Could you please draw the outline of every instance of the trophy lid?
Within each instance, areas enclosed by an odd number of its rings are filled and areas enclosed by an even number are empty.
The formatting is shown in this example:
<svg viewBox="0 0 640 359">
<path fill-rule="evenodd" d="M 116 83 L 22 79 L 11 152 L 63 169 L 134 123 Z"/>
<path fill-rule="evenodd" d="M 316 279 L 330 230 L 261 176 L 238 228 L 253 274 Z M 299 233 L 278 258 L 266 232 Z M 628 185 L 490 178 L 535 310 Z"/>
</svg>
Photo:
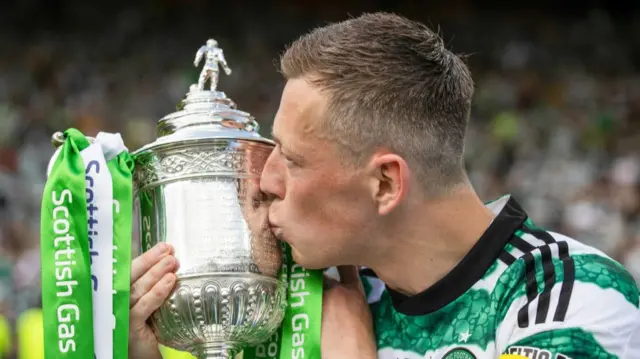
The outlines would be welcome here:
<svg viewBox="0 0 640 359">
<path fill-rule="evenodd" d="M 196 68 L 203 59 L 204 64 L 197 83 L 190 86 L 189 91 L 178 106 L 178 111 L 168 114 L 159 121 L 156 127 L 157 140 L 137 150 L 134 155 L 160 146 L 179 143 L 213 139 L 230 140 L 247 140 L 260 142 L 273 145 L 273 141 L 263 137 L 259 133 L 259 124 L 251 114 L 238 109 L 236 104 L 222 92 L 217 90 L 220 68 L 229 76 L 231 71 L 221 50 L 214 39 L 209 39 L 196 53 L 194 64 Z M 205 89 L 206 82 L 209 82 L 209 89 Z"/>
</svg>

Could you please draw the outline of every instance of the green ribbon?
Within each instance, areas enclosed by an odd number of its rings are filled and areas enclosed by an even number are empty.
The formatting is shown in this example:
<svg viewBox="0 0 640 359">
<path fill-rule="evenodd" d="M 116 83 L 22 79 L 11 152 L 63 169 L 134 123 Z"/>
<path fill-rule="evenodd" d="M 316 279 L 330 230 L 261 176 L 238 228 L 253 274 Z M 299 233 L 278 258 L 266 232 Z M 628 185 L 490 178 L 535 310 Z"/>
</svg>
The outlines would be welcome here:
<svg viewBox="0 0 640 359">
<path fill-rule="evenodd" d="M 125 149 L 107 159 L 100 146 L 90 147 L 90 141 L 78 130 L 70 129 L 64 132 L 65 140 L 52 161 L 42 200 L 41 215 L 41 258 L 44 350 L 46 359 L 61 358 L 96 359 L 126 358 L 128 354 L 129 289 L 131 258 L 132 200 L 132 179 L 133 161 Z M 94 310 L 98 310 L 97 314 L 104 315 L 95 304 L 98 298 L 105 304 L 104 298 L 93 295 L 99 286 L 112 289 L 112 312 L 105 315 L 114 320 L 94 320 Z M 113 331 L 113 337 L 96 335 L 96 328 L 103 333 Z M 96 250 L 99 246 L 114 249 L 100 252 Z M 92 268 L 92 260 L 100 265 L 100 269 Z M 109 213 L 106 217 L 93 216 L 97 213 Z M 93 186 L 99 182 L 98 175 L 102 181 L 101 186 Z M 100 160 L 86 162 L 92 157 Z M 107 163 L 101 167 L 97 162 Z M 97 353 L 96 348 L 104 348 Z"/>
<path fill-rule="evenodd" d="M 82 359 L 94 358 L 94 350 L 90 258 L 89 252 L 85 184 L 85 168 L 80 152 L 89 145 L 88 141 L 76 131 L 70 130 L 65 132 L 66 139 L 53 166 L 46 184 L 42 201 L 41 226 L 42 298 L 45 359 L 59 358 Z"/>
<path fill-rule="evenodd" d="M 280 276 L 287 281 L 287 309 L 281 326 L 265 343 L 245 349 L 243 353 L 243 359 L 321 359 L 321 332 L 322 310 L 323 280 L 323 270 L 307 270 L 294 262 L 291 253 L 291 249 L 288 245 L 283 244 L 285 264 Z"/>
</svg>

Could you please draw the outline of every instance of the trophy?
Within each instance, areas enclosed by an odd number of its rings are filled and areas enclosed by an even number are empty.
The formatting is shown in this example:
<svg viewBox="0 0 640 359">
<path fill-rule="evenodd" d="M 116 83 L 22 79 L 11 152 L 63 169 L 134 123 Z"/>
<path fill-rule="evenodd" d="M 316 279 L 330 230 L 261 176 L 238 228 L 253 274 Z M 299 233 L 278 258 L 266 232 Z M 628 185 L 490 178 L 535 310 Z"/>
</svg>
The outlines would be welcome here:
<svg viewBox="0 0 640 359">
<path fill-rule="evenodd" d="M 217 41 L 210 39 L 196 52 L 195 67 L 204 59 L 204 65 L 197 84 L 192 85 L 177 110 L 161 119 L 157 125 L 157 140 L 132 153 L 135 163 L 134 179 L 135 205 L 141 229 L 141 250 L 146 251 L 161 241 L 171 244 L 180 263 L 177 285 L 168 299 L 150 318 L 150 323 L 160 343 L 168 347 L 189 352 L 201 359 L 230 358 L 246 347 L 264 342 L 275 332 L 282 322 L 286 307 L 286 278 L 282 277 L 283 254 L 281 246 L 268 226 L 268 208 L 259 187 L 260 173 L 275 143 L 258 135 L 258 124 L 251 115 L 238 109 L 235 103 L 217 88 L 220 66 L 228 76 L 231 72 Z"/>
</svg>

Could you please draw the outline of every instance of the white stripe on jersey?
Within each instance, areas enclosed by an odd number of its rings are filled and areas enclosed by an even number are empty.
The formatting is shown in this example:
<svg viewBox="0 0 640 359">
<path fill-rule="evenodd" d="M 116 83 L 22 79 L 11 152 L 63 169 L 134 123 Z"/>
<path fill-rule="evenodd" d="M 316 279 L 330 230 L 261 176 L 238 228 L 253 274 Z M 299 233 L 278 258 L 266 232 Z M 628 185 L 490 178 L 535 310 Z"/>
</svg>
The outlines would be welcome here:
<svg viewBox="0 0 640 359">
<path fill-rule="evenodd" d="M 509 253 L 514 256 L 515 259 L 517 259 L 523 256 L 525 253 L 521 251 L 521 250 L 517 248 L 512 246 L 512 249 Z"/>
<path fill-rule="evenodd" d="M 601 256 L 608 259 L 613 260 L 612 258 L 608 256 L 603 252 L 593 247 L 588 246 L 574 239 L 558 233 L 550 231 L 547 231 L 555 240 L 557 242 L 565 241 L 569 246 L 569 254 L 573 255 L 592 254 Z M 553 246 L 557 248 L 557 246 Z"/>
<path fill-rule="evenodd" d="M 523 233 L 520 237 L 528 243 L 535 247 L 538 247 L 542 246 L 546 244 L 543 240 L 536 237 L 531 234 L 527 233 Z"/>
</svg>

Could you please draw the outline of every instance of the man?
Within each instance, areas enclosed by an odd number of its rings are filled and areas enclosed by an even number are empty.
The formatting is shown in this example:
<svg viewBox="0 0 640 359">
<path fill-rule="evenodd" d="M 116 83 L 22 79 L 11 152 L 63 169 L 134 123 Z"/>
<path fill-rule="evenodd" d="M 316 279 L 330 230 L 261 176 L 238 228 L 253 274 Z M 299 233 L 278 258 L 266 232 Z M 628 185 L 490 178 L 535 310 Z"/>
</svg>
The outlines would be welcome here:
<svg viewBox="0 0 640 359">
<path fill-rule="evenodd" d="M 530 358 L 636 358 L 640 341 L 631 338 L 640 332 L 639 292 L 630 275 L 617 263 L 596 250 L 564 236 L 537 228 L 514 199 L 508 195 L 485 206 L 473 191 L 463 167 L 465 133 L 474 87 L 466 64 L 444 47 L 442 39 L 424 26 L 395 15 L 376 13 L 320 28 L 296 41 L 282 57 L 281 69 L 287 81 L 272 132 L 277 145 L 267 161 L 260 183 L 262 191 L 270 197 L 269 221 L 276 236 L 291 245 L 295 261 L 310 269 L 339 266 L 342 283 L 334 283 L 324 298 L 322 341 L 323 358 L 401 358 L 488 359 L 511 353 Z M 132 358 L 158 358 L 155 340 L 144 321 L 161 303 L 174 285 L 176 263 L 166 246 L 143 255 L 133 263 L 132 308 Z M 368 293 L 371 310 L 367 306 L 358 274 L 351 265 L 368 267 L 367 288 L 376 283 L 379 288 Z"/>
</svg>

